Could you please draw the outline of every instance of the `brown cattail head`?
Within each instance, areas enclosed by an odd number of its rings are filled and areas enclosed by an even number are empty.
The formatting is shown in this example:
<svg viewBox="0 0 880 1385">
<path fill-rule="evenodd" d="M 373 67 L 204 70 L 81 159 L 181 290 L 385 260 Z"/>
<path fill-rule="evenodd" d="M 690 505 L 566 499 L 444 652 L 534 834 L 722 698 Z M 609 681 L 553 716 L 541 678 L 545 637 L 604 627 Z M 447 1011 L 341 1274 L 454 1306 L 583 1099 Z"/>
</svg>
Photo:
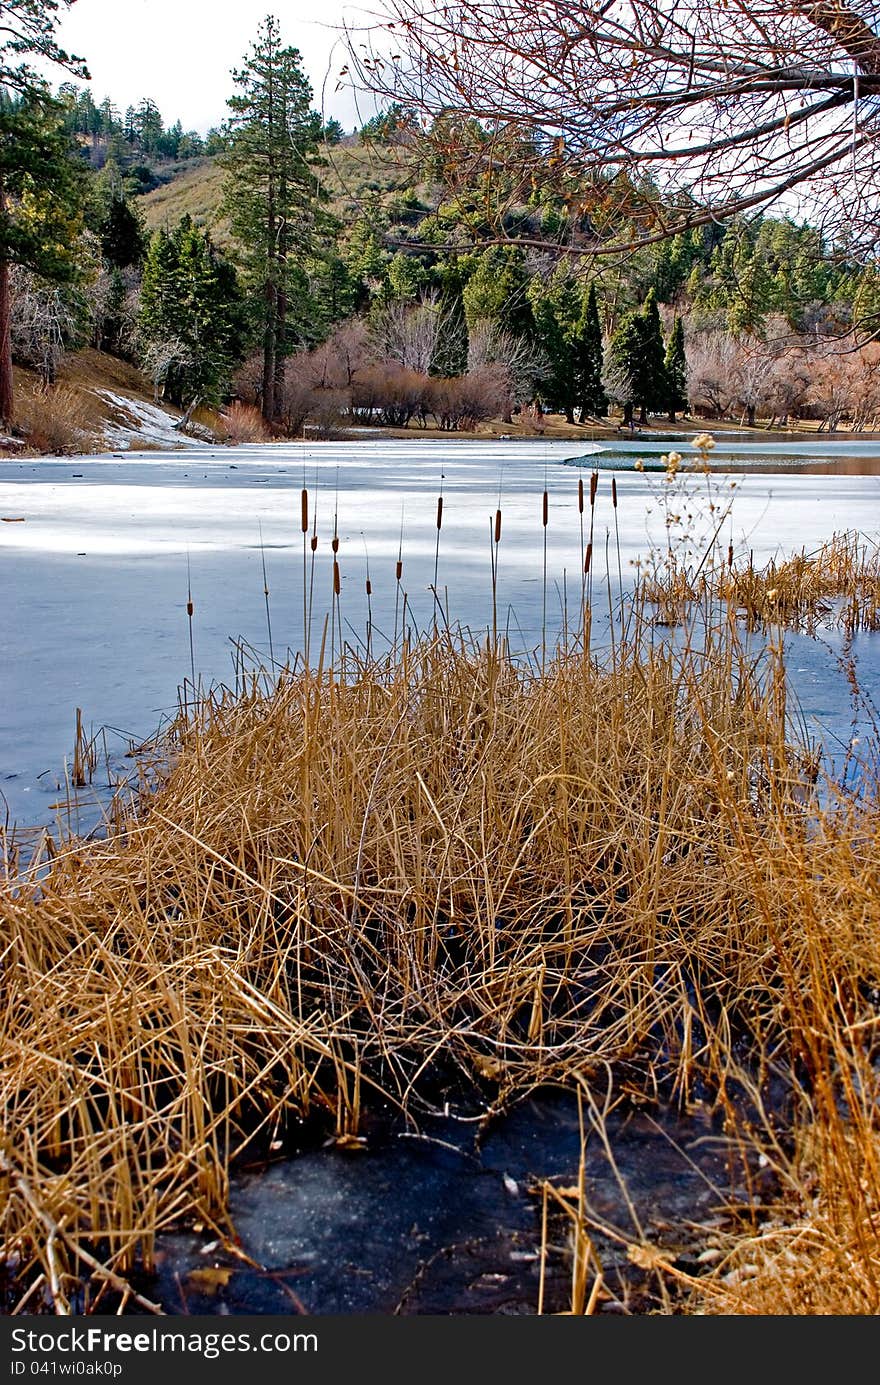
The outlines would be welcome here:
<svg viewBox="0 0 880 1385">
<path fill-rule="evenodd" d="M 442 526 L 443 502 L 442 495 L 438 499 L 436 522 L 436 526 L 439 532 Z"/>
<path fill-rule="evenodd" d="M 312 553 L 316 552 L 318 545 L 318 539 L 317 534 L 313 534 L 310 542 L 310 546 Z"/>
<path fill-rule="evenodd" d="M 579 478 L 578 485 L 578 510 L 581 515 L 584 511 L 584 487 L 582 478 Z"/>
<path fill-rule="evenodd" d="M 339 562 L 334 561 L 333 568 L 333 590 L 335 596 L 339 596 L 341 590 Z"/>
<path fill-rule="evenodd" d="M 592 559 L 593 545 L 591 542 L 587 544 L 584 572 L 589 575 Z"/>
<path fill-rule="evenodd" d="M 368 597 L 372 595 L 372 585 L 371 581 L 368 577 L 366 580 L 366 593 Z"/>
<path fill-rule="evenodd" d="M 617 491 L 616 478 L 612 477 L 612 500 L 613 508 L 617 509 Z"/>
<path fill-rule="evenodd" d="M 548 493 L 545 489 L 543 493 L 542 504 L 542 523 L 543 527 L 546 527 L 548 523 Z"/>
<path fill-rule="evenodd" d="M 734 550 L 732 544 L 728 546 L 728 566 L 732 568 L 734 561 Z"/>
<path fill-rule="evenodd" d="M 301 493 L 301 529 L 304 534 L 308 531 L 309 524 L 308 519 L 308 493 L 307 489 L 303 489 Z"/>
<path fill-rule="evenodd" d="M 188 616 L 192 618 L 194 611 L 194 603 L 190 600 L 189 600 L 186 607 Z"/>
<path fill-rule="evenodd" d="M 331 547 L 334 554 L 338 553 L 339 549 L 339 539 L 335 534 L 331 542 Z"/>
<path fill-rule="evenodd" d="M 500 508 L 496 510 L 494 532 L 494 540 L 496 545 L 500 542 L 502 527 L 502 513 Z"/>
<path fill-rule="evenodd" d="M 402 577 L 403 564 L 401 560 L 398 560 L 396 564 L 396 579 L 399 583 Z"/>
<path fill-rule="evenodd" d="M 590 484 L 590 504 L 592 508 L 595 504 L 596 495 L 598 485 L 599 473 L 595 471 L 591 473 Z"/>
</svg>

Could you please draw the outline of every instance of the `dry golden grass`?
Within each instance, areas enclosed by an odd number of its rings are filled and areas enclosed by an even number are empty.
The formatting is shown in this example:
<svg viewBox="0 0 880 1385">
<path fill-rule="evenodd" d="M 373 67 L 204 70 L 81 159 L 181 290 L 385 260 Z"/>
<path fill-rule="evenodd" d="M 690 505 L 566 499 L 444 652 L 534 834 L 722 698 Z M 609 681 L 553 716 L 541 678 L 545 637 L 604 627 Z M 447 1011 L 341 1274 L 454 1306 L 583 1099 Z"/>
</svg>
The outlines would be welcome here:
<svg viewBox="0 0 880 1385">
<path fill-rule="evenodd" d="M 664 1250 L 629 1232 L 630 1259 L 653 1280 L 667 1312 L 880 1312 L 876 1068 L 880 1019 L 880 807 L 875 759 L 849 791 L 824 779 L 814 752 L 792 737 L 780 645 L 756 659 L 754 639 L 708 581 L 673 640 L 657 639 L 647 585 L 641 586 L 605 660 L 590 654 L 578 636 L 537 667 L 512 660 L 502 642 L 443 629 L 381 659 L 364 656 L 255 676 L 242 693 L 219 691 L 185 710 L 155 754 L 135 813 L 119 802 L 105 841 L 55 843 L 39 867 L 11 875 L 0 895 L 4 943 L 0 1035 L 2 1253 L 22 1310 L 42 1291 L 62 1313 L 85 1276 L 98 1291 L 89 1308 L 132 1302 L 131 1274 L 150 1269 L 157 1231 L 193 1220 L 226 1232 L 229 1172 L 244 1154 L 263 1154 L 311 1118 L 342 1140 L 357 1135 L 364 1110 L 378 1101 L 415 1125 L 429 1111 L 478 1092 L 491 1112 L 548 1081 L 578 1086 L 596 1128 L 602 1123 L 595 1093 L 617 1083 L 687 1108 L 697 1087 L 710 1094 L 733 1142 L 775 1169 L 780 1191 L 775 1206 L 746 1208 L 700 1276 L 683 1273 Z M 603 1279 L 590 1239 L 588 1189 L 558 1208 L 573 1224 L 572 1312 L 594 1311 Z M 862 550 L 824 565 L 852 584 L 871 555 Z"/>
<path fill-rule="evenodd" d="M 218 416 L 216 426 L 217 433 L 224 440 L 234 444 L 267 442 L 272 440 L 272 435 L 259 410 L 252 406 L 244 404 L 239 401 L 233 401 Z"/>
<path fill-rule="evenodd" d="M 811 626 L 818 620 L 833 623 L 849 631 L 880 629 L 880 545 L 856 533 L 841 533 L 811 553 L 804 551 L 780 562 L 772 560 L 759 570 L 750 562 L 746 565 L 733 564 L 718 573 L 717 590 L 753 628 L 774 624 L 783 624 L 790 627 Z"/>
<path fill-rule="evenodd" d="M 324 1114 L 340 1137 L 357 1133 L 362 1107 L 379 1094 L 415 1119 L 435 1100 L 439 1082 L 489 1086 L 496 1106 L 547 1080 L 590 1082 L 621 1060 L 685 1102 L 699 1072 L 735 1118 L 728 1092 L 736 1041 L 746 1043 L 755 1084 L 769 1059 L 794 1071 L 812 1130 L 834 1122 L 840 1102 L 867 1127 L 875 1120 L 865 1084 L 876 1031 L 867 989 L 880 982 L 876 790 L 868 802 L 837 797 L 820 813 L 785 728 L 783 670 L 771 657 L 762 675 L 740 648 L 733 621 L 713 632 L 705 650 L 656 648 L 645 621 L 604 669 L 575 651 L 530 674 L 494 650 L 447 635 L 404 649 L 389 663 L 286 673 L 273 690 L 212 697 L 173 730 L 164 782 L 100 844 L 64 844 L 42 880 L 13 880 L 0 898 L 5 940 L 2 1033 L 4 1244 L 25 1284 L 39 1273 L 61 1309 L 91 1255 L 115 1275 L 150 1266 L 155 1231 L 187 1217 L 223 1228 L 229 1166 L 247 1148 L 264 1149 L 294 1115 Z"/>
<path fill-rule="evenodd" d="M 103 443 L 102 419 L 97 399 L 87 392 L 62 384 L 46 388 L 29 380 L 17 393 L 15 408 L 17 426 L 24 435 L 27 447 L 37 453 L 53 455 L 73 455 L 99 451 Z"/>
</svg>

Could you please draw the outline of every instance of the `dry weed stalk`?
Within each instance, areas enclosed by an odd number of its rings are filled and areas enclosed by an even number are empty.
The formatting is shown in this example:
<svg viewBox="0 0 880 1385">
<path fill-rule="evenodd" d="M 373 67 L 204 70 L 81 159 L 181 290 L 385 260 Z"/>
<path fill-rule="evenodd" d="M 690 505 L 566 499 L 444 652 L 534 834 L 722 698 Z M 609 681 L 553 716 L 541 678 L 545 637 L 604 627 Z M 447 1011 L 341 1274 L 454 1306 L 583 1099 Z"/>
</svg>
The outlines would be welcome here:
<svg viewBox="0 0 880 1385">
<path fill-rule="evenodd" d="M 238 696 L 220 689 L 182 712 L 166 744 L 160 783 L 144 792 L 137 816 L 119 812 L 101 843 L 65 842 L 42 872 L 10 879 L 0 893 L 4 937 L 0 1087 L 4 1119 L 0 1185 L 4 1265 L 27 1297 L 38 1282 L 62 1312 L 86 1275 L 120 1278 L 151 1267 L 156 1232 L 193 1219 L 225 1232 L 229 1173 L 239 1159 L 293 1139 L 297 1120 L 316 1118 L 341 1138 L 357 1137 L 363 1105 L 379 1095 L 413 1125 L 434 1107 L 479 1095 L 487 1112 L 546 1082 L 587 1083 L 621 1064 L 686 1105 L 700 1076 L 732 1124 L 738 1117 L 732 1089 L 750 1086 L 752 1112 L 763 1113 L 768 1073 L 788 1084 L 792 1106 L 787 1133 L 770 1110 L 743 1135 L 768 1153 L 801 1208 L 767 1244 L 766 1284 L 784 1263 L 773 1252 L 807 1250 L 840 1300 L 845 1275 L 857 1278 L 859 1311 L 879 1311 L 875 1073 L 880 981 L 880 799 L 868 776 L 852 792 L 815 780 L 789 730 L 781 655 L 758 660 L 710 592 L 678 641 L 657 641 L 643 591 L 637 592 L 607 665 L 577 647 L 558 651 L 541 670 L 516 663 L 501 640 L 480 643 L 446 625 L 412 645 L 406 637 L 384 662 L 347 655 L 343 666 L 297 665 L 264 688 L 258 675 Z M 584 1241 L 574 1266 L 574 1312 L 595 1308 L 602 1271 Z M 714 1272 L 701 1287 L 703 1305 L 727 1305 L 732 1283 Z M 574 1213 L 581 1237 L 588 1235 L 583 1188 Z M 762 1311 L 740 1290 L 735 1311 Z"/>
</svg>

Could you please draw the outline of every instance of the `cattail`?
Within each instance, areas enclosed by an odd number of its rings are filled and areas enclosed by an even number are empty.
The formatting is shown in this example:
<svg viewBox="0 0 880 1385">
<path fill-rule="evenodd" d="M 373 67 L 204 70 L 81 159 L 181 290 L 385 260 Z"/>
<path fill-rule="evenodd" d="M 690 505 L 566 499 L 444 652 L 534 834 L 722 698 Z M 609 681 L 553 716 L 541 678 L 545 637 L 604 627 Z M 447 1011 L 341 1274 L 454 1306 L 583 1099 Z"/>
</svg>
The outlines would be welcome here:
<svg viewBox="0 0 880 1385">
<path fill-rule="evenodd" d="M 334 595 L 338 597 L 341 590 L 339 562 L 334 561 L 333 568 L 333 587 Z"/>
<path fill-rule="evenodd" d="M 368 597 L 372 595 L 372 585 L 371 581 L 369 577 L 367 577 L 365 585 L 366 593 Z"/>
<path fill-rule="evenodd" d="M 728 547 L 728 566 L 732 568 L 734 561 L 734 551 L 733 546 L 731 543 Z"/>
<path fill-rule="evenodd" d="M 439 495 L 438 500 L 436 522 L 436 527 L 439 532 L 442 526 L 443 502 L 443 497 Z"/>
<path fill-rule="evenodd" d="M 548 521 L 548 493 L 545 489 L 543 493 L 542 514 L 542 525 L 546 528 Z"/>
<path fill-rule="evenodd" d="M 332 551 L 334 555 L 338 553 L 339 549 L 339 540 L 338 536 L 334 535 L 331 544 Z"/>
<path fill-rule="evenodd" d="M 593 546 L 592 542 L 587 545 L 584 571 L 586 575 L 590 573 L 592 560 Z"/>
<path fill-rule="evenodd" d="M 592 508 L 595 504 L 599 476 L 598 472 L 595 471 L 591 473 L 590 484 L 590 504 Z"/>
<path fill-rule="evenodd" d="M 502 526 L 502 513 L 500 508 L 496 510 L 494 532 L 494 540 L 496 545 L 500 542 Z"/>
<path fill-rule="evenodd" d="M 617 491 L 616 478 L 612 476 L 612 500 L 613 508 L 616 509 L 617 507 Z"/>
<path fill-rule="evenodd" d="M 192 617 L 194 613 L 194 604 L 192 600 L 188 600 L 186 606 L 186 610 L 188 617 Z"/>
<path fill-rule="evenodd" d="M 582 478 L 579 478 L 578 485 L 578 510 L 580 514 L 584 514 L 584 487 Z"/>
<path fill-rule="evenodd" d="M 303 534 L 307 533 L 309 525 L 308 512 L 308 493 L 307 489 L 303 489 L 301 493 L 301 529 Z"/>
<path fill-rule="evenodd" d="M 313 534 L 311 538 L 310 543 L 311 552 L 314 553 L 316 552 L 318 545 L 318 539 L 317 534 Z"/>
<path fill-rule="evenodd" d="M 402 560 L 398 559 L 396 563 L 396 579 L 399 583 L 402 577 L 403 565 Z"/>
</svg>

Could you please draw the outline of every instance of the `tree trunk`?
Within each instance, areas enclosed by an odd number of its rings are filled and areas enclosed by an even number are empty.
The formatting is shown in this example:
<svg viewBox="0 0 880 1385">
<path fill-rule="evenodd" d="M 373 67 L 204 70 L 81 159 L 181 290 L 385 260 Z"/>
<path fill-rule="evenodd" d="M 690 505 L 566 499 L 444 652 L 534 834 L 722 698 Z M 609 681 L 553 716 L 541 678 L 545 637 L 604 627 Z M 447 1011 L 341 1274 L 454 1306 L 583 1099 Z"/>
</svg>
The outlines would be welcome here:
<svg viewBox="0 0 880 1385">
<path fill-rule="evenodd" d="M 747 423 L 749 427 L 754 427 L 755 423 L 755 405 L 749 405 L 747 409 Z"/>
<path fill-rule="evenodd" d="M 11 308 L 10 267 L 7 259 L 3 258 L 0 261 L 0 425 L 8 429 L 14 421 L 14 397 L 11 342 Z M 0 219 L 5 219 L 7 206 L 5 186 L 0 178 Z"/>
<path fill-rule="evenodd" d="M 14 403 L 11 340 L 10 274 L 8 261 L 3 258 L 0 262 L 0 425 L 8 429 L 14 421 Z M 0 190 L 0 209 L 5 201 Z"/>
<path fill-rule="evenodd" d="M 565 416 L 567 424 L 575 425 L 574 409 L 570 404 L 565 407 Z"/>
<path fill-rule="evenodd" d="M 647 409 L 644 404 L 641 406 L 639 420 L 640 424 L 647 426 L 648 420 Z"/>
<path fill-rule="evenodd" d="M 673 424 L 676 422 L 676 413 L 674 408 L 670 408 L 668 412 L 668 421 Z"/>
<path fill-rule="evenodd" d="M 632 402 L 625 402 L 623 410 L 623 425 L 632 428 L 634 406 Z"/>
<path fill-rule="evenodd" d="M 283 286 L 278 288 L 276 299 L 275 361 L 273 397 L 276 409 L 283 393 L 284 372 L 286 356 L 286 331 L 288 300 L 286 291 Z"/>
<path fill-rule="evenodd" d="M 276 339 L 277 289 L 270 279 L 265 286 L 266 308 L 266 323 L 264 337 L 262 395 L 262 412 L 264 420 L 270 424 L 274 421 L 276 412 L 275 403 Z"/>
</svg>

